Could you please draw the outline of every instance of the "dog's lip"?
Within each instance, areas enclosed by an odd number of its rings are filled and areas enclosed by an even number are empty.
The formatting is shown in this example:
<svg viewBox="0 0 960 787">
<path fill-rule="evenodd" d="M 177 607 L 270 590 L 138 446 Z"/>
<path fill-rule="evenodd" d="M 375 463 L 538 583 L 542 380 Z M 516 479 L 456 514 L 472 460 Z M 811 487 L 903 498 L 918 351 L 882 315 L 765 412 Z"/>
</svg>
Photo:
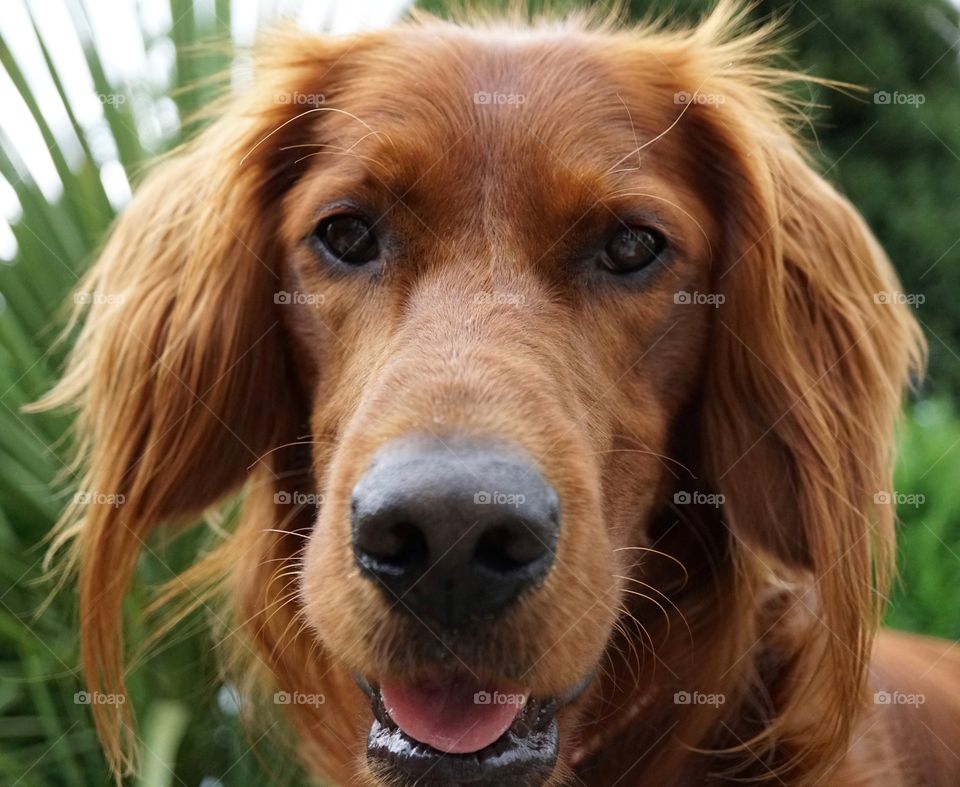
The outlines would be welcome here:
<svg viewBox="0 0 960 787">
<path fill-rule="evenodd" d="M 384 702 L 380 684 L 357 675 L 355 681 L 369 699 L 374 717 L 367 741 L 367 760 L 376 774 L 401 776 L 423 785 L 471 784 L 477 786 L 508 784 L 537 786 L 547 779 L 554 768 L 559 751 L 559 736 L 555 715 L 562 708 L 576 699 L 593 679 L 592 672 L 576 685 L 559 695 L 547 698 L 530 697 L 515 717 L 507 730 L 490 744 L 476 751 L 460 753 L 446 753 L 413 739 L 398 726 L 391 717 Z"/>
</svg>

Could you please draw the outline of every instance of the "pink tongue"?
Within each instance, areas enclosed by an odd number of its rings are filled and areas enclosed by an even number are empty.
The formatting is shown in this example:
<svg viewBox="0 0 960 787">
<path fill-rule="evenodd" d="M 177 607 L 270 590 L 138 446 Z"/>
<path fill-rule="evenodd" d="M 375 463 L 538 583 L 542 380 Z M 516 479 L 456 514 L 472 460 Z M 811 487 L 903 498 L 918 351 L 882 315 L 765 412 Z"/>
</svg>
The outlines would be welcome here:
<svg viewBox="0 0 960 787">
<path fill-rule="evenodd" d="M 477 685 L 465 678 L 446 678 L 404 685 L 389 683 L 381 684 L 381 695 L 387 712 L 400 729 L 411 738 L 446 753 L 472 753 L 484 748 L 498 739 L 510 726 L 524 706 L 520 695 Z"/>
</svg>

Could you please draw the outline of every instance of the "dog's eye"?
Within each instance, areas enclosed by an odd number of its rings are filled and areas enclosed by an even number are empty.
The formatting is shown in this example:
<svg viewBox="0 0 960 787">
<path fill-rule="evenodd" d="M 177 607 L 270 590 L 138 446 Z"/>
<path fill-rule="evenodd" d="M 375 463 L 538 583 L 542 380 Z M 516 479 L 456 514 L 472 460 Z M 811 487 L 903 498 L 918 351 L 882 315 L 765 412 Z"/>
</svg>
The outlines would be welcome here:
<svg viewBox="0 0 960 787">
<path fill-rule="evenodd" d="M 343 262 L 355 265 L 363 264 L 376 258 L 379 254 L 379 244 L 371 226 L 364 219 L 351 215 L 339 215 L 325 219 L 318 224 L 311 236 L 312 241 Z"/>
<path fill-rule="evenodd" d="M 660 232 L 652 229 L 640 227 L 631 227 L 618 230 L 608 242 L 602 256 L 602 264 L 613 273 L 628 273 L 640 270 L 655 261 L 666 249 L 666 240 Z"/>
</svg>

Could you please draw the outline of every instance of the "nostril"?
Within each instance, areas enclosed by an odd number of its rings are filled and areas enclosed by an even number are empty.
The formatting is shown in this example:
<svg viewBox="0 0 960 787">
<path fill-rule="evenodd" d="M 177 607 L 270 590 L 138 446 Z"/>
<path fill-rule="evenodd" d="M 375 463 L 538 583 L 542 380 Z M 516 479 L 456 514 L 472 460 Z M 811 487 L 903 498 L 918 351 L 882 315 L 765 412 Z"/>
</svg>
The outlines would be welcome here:
<svg viewBox="0 0 960 787">
<path fill-rule="evenodd" d="M 410 522 L 400 521 L 377 527 L 374 533 L 371 527 L 365 528 L 367 537 L 356 540 L 357 559 L 367 568 L 378 573 L 405 574 L 425 563 L 429 552 L 429 548 L 426 538 L 420 528 Z"/>
<path fill-rule="evenodd" d="M 548 550 L 546 545 L 539 540 L 533 532 L 528 530 L 521 525 L 506 524 L 489 528 L 477 542 L 474 554 L 474 562 L 480 567 L 496 573 L 509 574 L 525 568 L 541 558 Z"/>
</svg>

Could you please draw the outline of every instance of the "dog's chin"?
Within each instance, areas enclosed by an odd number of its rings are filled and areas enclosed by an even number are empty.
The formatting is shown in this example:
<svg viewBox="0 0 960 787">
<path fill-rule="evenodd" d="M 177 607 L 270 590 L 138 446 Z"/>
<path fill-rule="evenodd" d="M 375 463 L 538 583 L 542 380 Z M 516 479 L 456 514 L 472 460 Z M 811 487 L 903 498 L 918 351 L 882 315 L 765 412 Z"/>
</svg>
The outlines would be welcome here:
<svg viewBox="0 0 960 787">
<path fill-rule="evenodd" d="M 592 679 L 592 674 L 561 696 L 546 698 L 529 697 L 511 686 L 483 685 L 467 675 L 441 672 L 409 684 L 377 683 L 357 676 L 357 682 L 370 701 L 374 718 L 367 738 L 367 763 L 371 773 L 383 783 L 432 787 L 455 785 L 538 787 L 546 783 L 556 767 L 559 751 L 557 712 L 575 699 Z"/>
</svg>

